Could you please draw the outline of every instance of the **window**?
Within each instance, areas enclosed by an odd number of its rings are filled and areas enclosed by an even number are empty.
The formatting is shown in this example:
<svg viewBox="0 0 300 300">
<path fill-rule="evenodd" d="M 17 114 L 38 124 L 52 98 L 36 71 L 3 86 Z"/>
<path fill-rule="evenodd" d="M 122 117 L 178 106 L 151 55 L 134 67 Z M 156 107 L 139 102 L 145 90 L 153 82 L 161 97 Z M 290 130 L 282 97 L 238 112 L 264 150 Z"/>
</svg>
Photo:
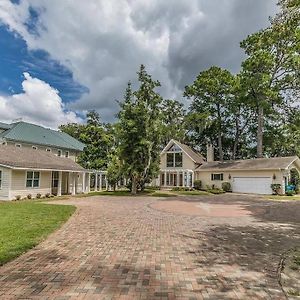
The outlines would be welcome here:
<svg viewBox="0 0 300 300">
<path fill-rule="evenodd" d="M 60 150 L 58 150 L 57 155 L 60 157 L 62 155 L 62 151 Z"/>
<path fill-rule="evenodd" d="M 66 151 L 65 153 L 65 157 L 68 158 L 69 156 L 69 151 Z"/>
<path fill-rule="evenodd" d="M 52 174 L 52 186 L 53 188 L 57 188 L 58 187 L 59 179 L 59 172 L 57 171 L 53 171 Z"/>
<path fill-rule="evenodd" d="M 7 145 L 7 143 L 8 142 L 4 141 L 3 140 L 2 145 Z"/>
<path fill-rule="evenodd" d="M 219 173 L 221 174 L 211 174 L 211 180 L 214 181 L 223 181 L 223 173 Z"/>
<path fill-rule="evenodd" d="M 52 149 L 48 148 L 47 147 L 46 152 L 51 152 L 51 150 Z"/>
<path fill-rule="evenodd" d="M 175 152 L 173 153 L 167 153 L 167 167 L 182 167 L 182 152 Z"/>
<path fill-rule="evenodd" d="M 21 144 L 15 144 L 15 147 L 21 148 Z"/>
<path fill-rule="evenodd" d="M 32 146 L 32 149 L 37 150 L 37 147 L 36 146 Z"/>
<path fill-rule="evenodd" d="M 29 172 L 27 172 L 26 181 L 26 187 L 31 188 L 35 188 L 40 186 L 40 172 L 27 171 Z"/>
<path fill-rule="evenodd" d="M 0 189 L 2 189 L 2 171 L 0 169 Z"/>
</svg>

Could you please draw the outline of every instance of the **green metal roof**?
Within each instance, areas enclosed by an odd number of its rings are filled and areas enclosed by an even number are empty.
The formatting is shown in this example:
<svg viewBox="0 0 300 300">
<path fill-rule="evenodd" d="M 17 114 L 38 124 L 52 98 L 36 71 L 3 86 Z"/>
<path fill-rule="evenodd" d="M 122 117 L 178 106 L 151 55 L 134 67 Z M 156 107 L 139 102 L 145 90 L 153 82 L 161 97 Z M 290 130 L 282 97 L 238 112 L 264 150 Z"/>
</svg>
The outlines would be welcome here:
<svg viewBox="0 0 300 300">
<path fill-rule="evenodd" d="M 0 129 L 6 129 L 4 130 L 10 129 L 12 125 L 10 124 L 5 124 L 7 123 L 0 122 Z"/>
<path fill-rule="evenodd" d="M 83 151 L 85 145 L 79 141 L 69 135 L 65 133 L 42 127 L 42 126 L 37 125 L 21 121 L 21 122 L 10 124 L 11 128 L 1 133 L 0 132 L 0 137 L 9 140 L 17 141 L 27 143 L 41 145 L 53 146 L 59 148 L 70 149 L 79 151 Z"/>
</svg>

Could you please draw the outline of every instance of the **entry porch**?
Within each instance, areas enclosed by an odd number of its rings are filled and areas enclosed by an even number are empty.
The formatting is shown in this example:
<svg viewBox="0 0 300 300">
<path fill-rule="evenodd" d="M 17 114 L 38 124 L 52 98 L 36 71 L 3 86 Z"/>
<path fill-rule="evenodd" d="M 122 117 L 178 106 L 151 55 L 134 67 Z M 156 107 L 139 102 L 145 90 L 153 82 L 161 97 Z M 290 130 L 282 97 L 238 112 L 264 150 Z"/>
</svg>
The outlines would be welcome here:
<svg viewBox="0 0 300 300">
<path fill-rule="evenodd" d="M 167 188 L 180 187 L 187 187 L 192 188 L 194 185 L 194 174 L 193 170 L 184 169 L 178 170 L 173 170 L 167 169 L 165 170 L 161 170 L 160 175 L 160 186 L 163 187 Z"/>
</svg>

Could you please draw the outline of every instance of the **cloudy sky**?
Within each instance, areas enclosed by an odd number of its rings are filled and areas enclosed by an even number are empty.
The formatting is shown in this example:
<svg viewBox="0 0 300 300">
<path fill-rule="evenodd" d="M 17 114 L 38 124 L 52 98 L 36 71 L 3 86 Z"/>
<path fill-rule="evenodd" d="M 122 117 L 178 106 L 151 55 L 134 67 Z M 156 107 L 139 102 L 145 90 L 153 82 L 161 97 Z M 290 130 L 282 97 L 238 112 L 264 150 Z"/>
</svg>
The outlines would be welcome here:
<svg viewBox="0 0 300 300">
<path fill-rule="evenodd" d="M 268 17 L 276 14 L 276 0 L 113 0 L 91 0 L 87 1 L 75 0 L 0 0 L 0 121 L 8 122 L 21 117 L 25 120 L 56 128 L 60 123 L 83 121 L 84 112 L 93 108 L 99 111 L 104 121 L 112 121 L 118 109 L 116 101 L 121 99 L 128 80 L 134 82 L 139 65 L 143 63 L 151 74 L 162 83 L 161 94 L 167 98 L 174 98 L 183 102 L 182 93 L 184 86 L 191 83 L 199 72 L 213 65 L 218 65 L 238 73 L 243 54 L 239 47 L 239 42 L 249 34 L 268 25 Z"/>
</svg>

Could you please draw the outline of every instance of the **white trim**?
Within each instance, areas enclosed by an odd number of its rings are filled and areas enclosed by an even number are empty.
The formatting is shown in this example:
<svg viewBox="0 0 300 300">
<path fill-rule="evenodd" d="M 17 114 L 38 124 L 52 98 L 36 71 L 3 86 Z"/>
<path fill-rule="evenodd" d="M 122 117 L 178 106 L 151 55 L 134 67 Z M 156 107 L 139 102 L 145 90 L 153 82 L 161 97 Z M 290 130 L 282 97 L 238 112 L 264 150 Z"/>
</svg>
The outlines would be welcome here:
<svg viewBox="0 0 300 300">
<path fill-rule="evenodd" d="M 63 153 L 61 149 L 57 149 L 57 155 L 58 157 L 62 157 Z M 60 156 L 59 154 L 60 152 Z"/>
<path fill-rule="evenodd" d="M 28 189 L 39 189 L 40 187 L 41 175 L 41 171 L 36 171 L 28 170 L 30 171 L 26 171 L 25 176 L 25 188 Z M 29 187 L 27 185 L 28 176 L 27 178 L 28 172 L 32 172 L 33 174 L 32 181 L 32 185 L 33 186 Z M 34 184 L 35 177 L 34 179 L 34 177 L 35 173 L 39 173 L 38 186 L 35 187 Z"/>
<path fill-rule="evenodd" d="M 46 152 L 52 152 L 52 149 L 50 148 L 46 148 Z"/>
<path fill-rule="evenodd" d="M 285 170 L 289 169 L 289 167 L 296 161 L 300 159 L 297 157 L 295 157 L 293 161 L 290 163 L 289 164 L 285 169 L 287 169 Z"/>
<path fill-rule="evenodd" d="M 160 156 L 165 153 L 169 151 L 166 150 L 170 147 L 170 145 L 173 143 L 177 145 L 182 151 L 183 152 L 194 162 L 197 163 L 197 161 L 195 160 L 183 149 L 182 148 L 175 140 L 171 139 L 164 149 L 162 151 L 160 154 Z"/>
<path fill-rule="evenodd" d="M 38 147 L 34 145 L 32 145 L 32 149 L 34 150 L 38 150 Z"/>
</svg>

